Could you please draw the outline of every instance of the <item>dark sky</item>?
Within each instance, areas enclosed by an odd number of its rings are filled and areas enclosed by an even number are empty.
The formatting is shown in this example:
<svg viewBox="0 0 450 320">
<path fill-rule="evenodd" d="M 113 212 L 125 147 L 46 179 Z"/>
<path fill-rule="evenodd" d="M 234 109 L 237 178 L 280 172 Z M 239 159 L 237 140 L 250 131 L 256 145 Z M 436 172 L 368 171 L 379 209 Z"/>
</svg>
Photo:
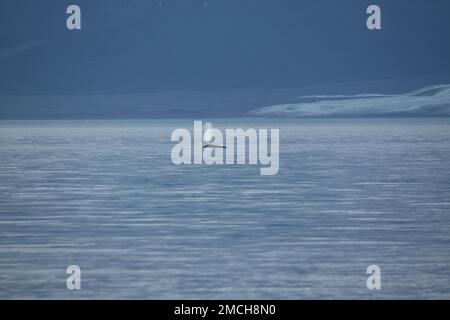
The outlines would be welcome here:
<svg viewBox="0 0 450 320">
<path fill-rule="evenodd" d="M 144 0 L 1 0 L 0 5 L 0 95 L 140 93 L 166 91 L 297 88 L 331 83 L 356 82 L 401 78 L 437 77 L 450 74 L 450 0 L 305 0 Z M 78 4 L 82 10 L 82 31 L 68 31 L 66 27 L 66 9 L 69 4 Z M 369 31 L 366 27 L 366 7 L 371 4 L 378 4 L 382 10 L 382 31 Z"/>
</svg>

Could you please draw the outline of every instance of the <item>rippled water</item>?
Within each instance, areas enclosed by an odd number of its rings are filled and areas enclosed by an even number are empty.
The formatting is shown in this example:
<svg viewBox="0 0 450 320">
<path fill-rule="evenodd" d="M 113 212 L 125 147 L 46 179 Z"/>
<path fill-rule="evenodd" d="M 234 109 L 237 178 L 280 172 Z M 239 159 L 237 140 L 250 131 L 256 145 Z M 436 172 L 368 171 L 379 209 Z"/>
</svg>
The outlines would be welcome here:
<svg viewBox="0 0 450 320">
<path fill-rule="evenodd" d="M 294 298 L 450 298 L 450 120 L 252 120 L 227 119 L 213 122 L 218 127 L 280 128 L 280 170 L 277 176 L 260 176 L 258 166 L 174 166 L 170 159 L 170 133 L 177 127 L 192 127 L 192 121 L 0 121 L 0 298 Z M 77 291 L 66 290 L 66 267 L 73 264 L 79 265 L 82 271 L 82 289 Z M 368 290 L 366 268 L 373 263 L 381 267 L 382 290 Z"/>
</svg>

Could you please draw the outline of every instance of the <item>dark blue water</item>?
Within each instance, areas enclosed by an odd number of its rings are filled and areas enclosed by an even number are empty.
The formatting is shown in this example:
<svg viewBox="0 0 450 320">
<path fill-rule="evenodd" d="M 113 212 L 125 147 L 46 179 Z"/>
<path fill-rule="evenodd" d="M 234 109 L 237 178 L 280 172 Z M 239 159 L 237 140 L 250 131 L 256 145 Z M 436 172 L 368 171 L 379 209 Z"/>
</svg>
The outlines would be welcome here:
<svg viewBox="0 0 450 320">
<path fill-rule="evenodd" d="M 287 298 L 291 299 L 326 298 L 450 298 L 450 120 L 255 120 L 229 119 L 212 122 L 220 128 L 280 128 L 280 172 L 274 176 L 260 176 L 258 166 L 174 166 L 170 158 L 172 129 L 192 126 L 192 121 L 84 121 L 0 122 L 0 298 Z M 82 290 L 69 292 L 66 287 L 66 268 L 74 263 L 82 269 Z M 368 290 L 366 268 L 373 263 L 381 267 L 382 290 Z"/>
</svg>

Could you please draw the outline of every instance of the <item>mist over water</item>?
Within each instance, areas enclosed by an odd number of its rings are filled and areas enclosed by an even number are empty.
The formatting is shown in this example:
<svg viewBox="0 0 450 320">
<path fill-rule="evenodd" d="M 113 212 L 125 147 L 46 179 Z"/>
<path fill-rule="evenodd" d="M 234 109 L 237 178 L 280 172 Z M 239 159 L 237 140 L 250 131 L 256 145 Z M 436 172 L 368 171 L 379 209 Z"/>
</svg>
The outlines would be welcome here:
<svg viewBox="0 0 450 320">
<path fill-rule="evenodd" d="M 170 133 L 176 128 L 192 128 L 193 121 L 183 120 L 127 121 L 0 121 L 0 298 L 171 298 L 196 299 L 282 298 L 295 299 L 322 298 L 450 298 L 450 119 L 324 119 L 320 120 L 212 119 L 216 128 L 280 128 L 280 170 L 276 176 L 260 176 L 258 166 L 242 165 L 193 165 L 175 166 L 170 160 Z M 74 263 L 82 269 L 82 290 L 66 290 L 66 267 Z M 368 290 L 366 268 L 372 264 L 381 266 L 382 290 Z"/>
</svg>

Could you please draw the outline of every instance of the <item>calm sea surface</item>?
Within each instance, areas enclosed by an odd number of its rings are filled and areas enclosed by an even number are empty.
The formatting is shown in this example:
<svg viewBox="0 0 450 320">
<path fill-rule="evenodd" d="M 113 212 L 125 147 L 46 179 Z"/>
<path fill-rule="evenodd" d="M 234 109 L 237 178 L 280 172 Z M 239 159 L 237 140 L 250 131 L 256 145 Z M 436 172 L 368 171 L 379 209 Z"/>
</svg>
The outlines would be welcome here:
<svg viewBox="0 0 450 320">
<path fill-rule="evenodd" d="M 280 128 L 280 172 L 274 176 L 261 176 L 257 165 L 176 166 L 172 164 L 170 134 L 176 127 L 192 128 L 193 122 L 181 120 L 129 121 L 0 121 L 0 298 L 207 298 L 281 298 L 298 299 L 321 298 L 450 298 L 450 120 L 364 119 L 346 120 L 288 120 L 227 119 L 212 121 L 218 128 Z M 75 264 L 82 269 L 82 289 L 71 291 L 66 288 L 66 267 Z M 368 290 L 366 268 L 374 263 L 381 268 L 382 290 Z"/>
</svg>

